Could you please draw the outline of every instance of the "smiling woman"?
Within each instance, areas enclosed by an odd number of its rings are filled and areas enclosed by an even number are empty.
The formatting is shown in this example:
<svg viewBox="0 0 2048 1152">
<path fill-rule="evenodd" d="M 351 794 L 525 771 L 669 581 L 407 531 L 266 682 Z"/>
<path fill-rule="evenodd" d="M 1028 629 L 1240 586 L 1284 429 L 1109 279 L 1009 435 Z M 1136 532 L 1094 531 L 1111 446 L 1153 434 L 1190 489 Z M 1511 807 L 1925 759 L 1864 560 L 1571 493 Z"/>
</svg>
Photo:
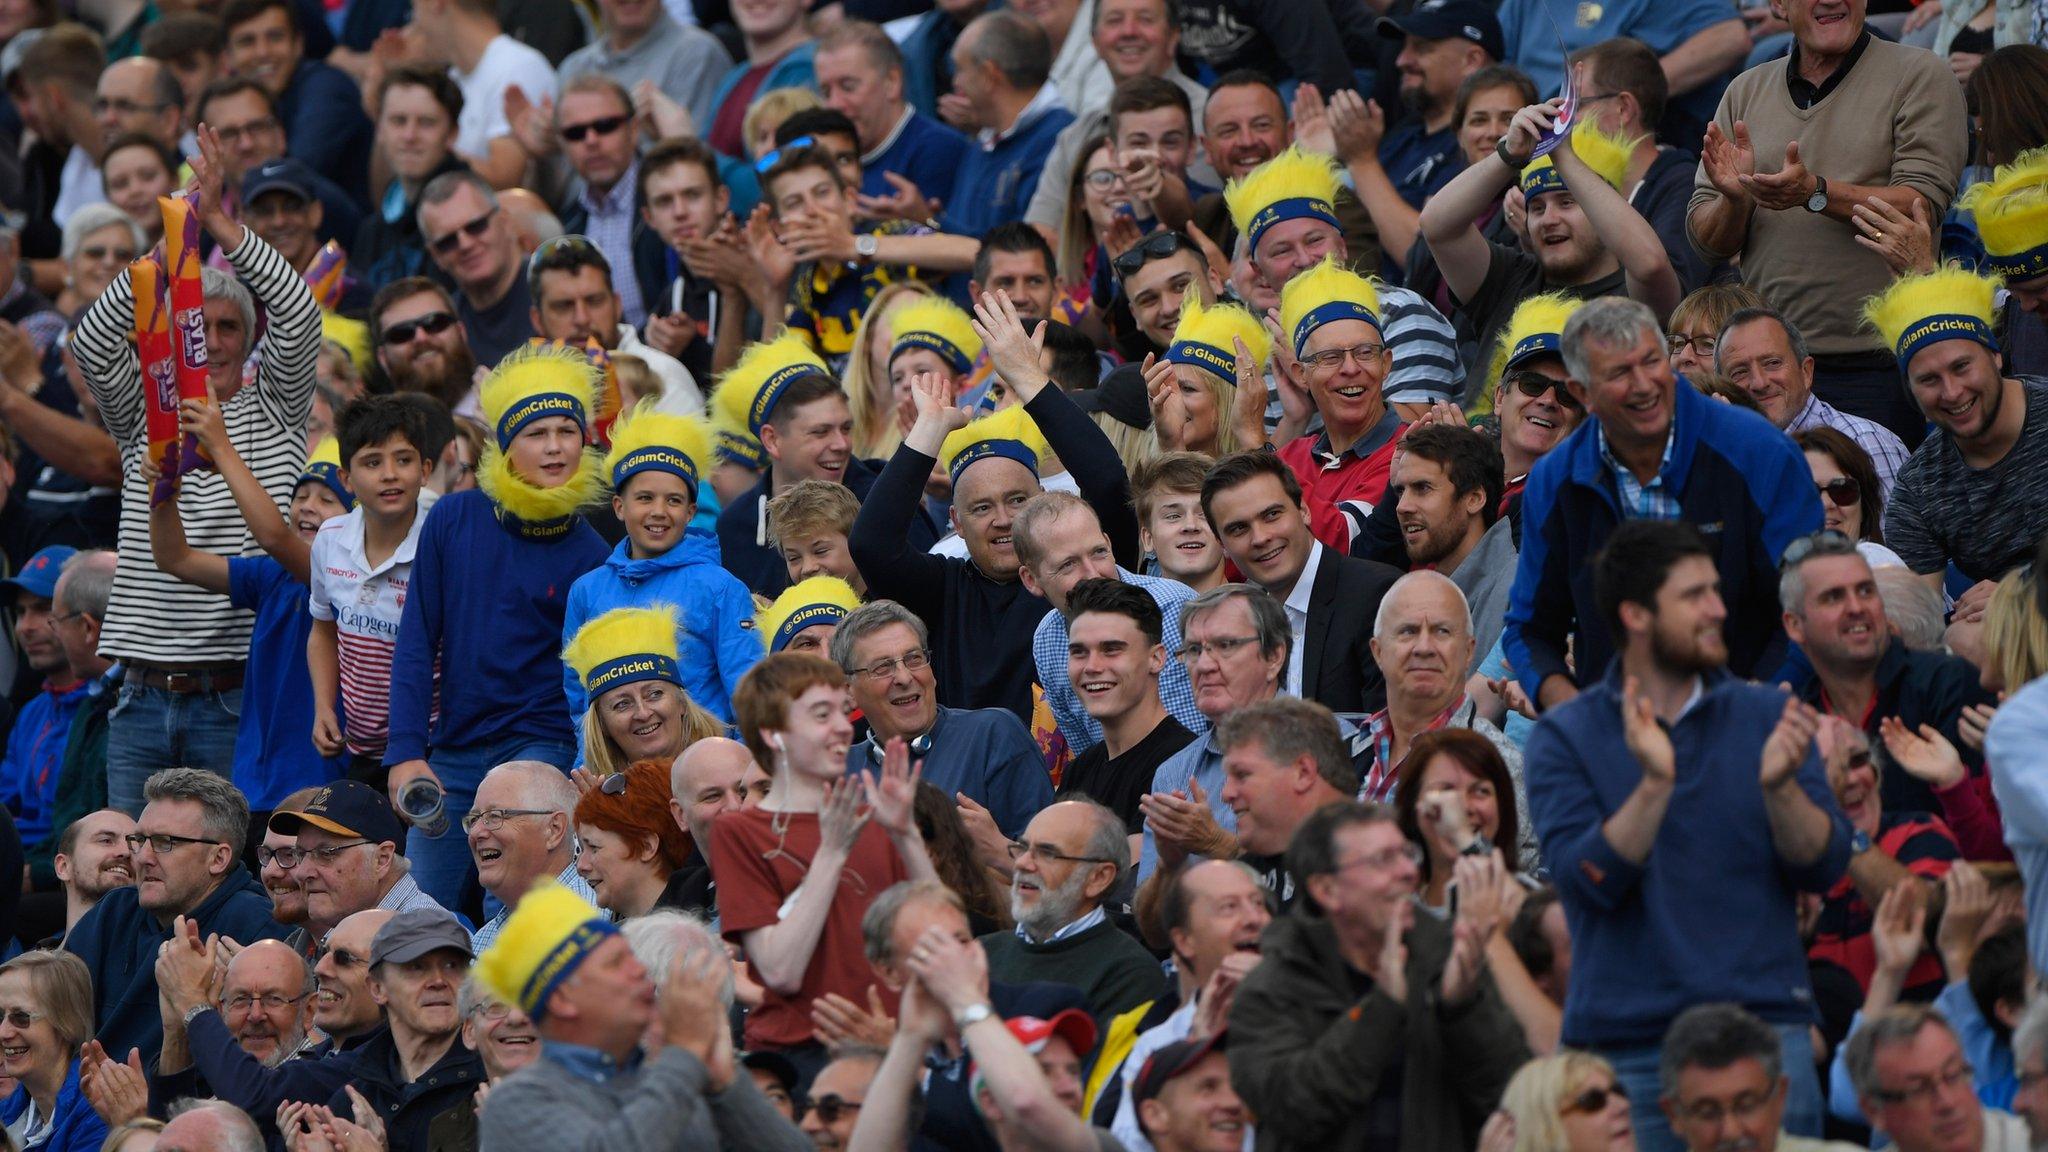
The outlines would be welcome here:
<svg viewBox="0 0 2048 1152">
<path fill-rule="evenodd" d="M 0 1106 L 0 1118 L 11 1127 L 22 1121 L 25 1148 L 43 1152 L 94 1152 L 107 1134 L 107 1125 L 87 1102 L 79 1086 L 79 1049 L 93 1032 L 91 979 L 85 963 L 67 952 L 33 952 L 0 966 L 0 1072 L 20 1085 Z"/>
</svg>

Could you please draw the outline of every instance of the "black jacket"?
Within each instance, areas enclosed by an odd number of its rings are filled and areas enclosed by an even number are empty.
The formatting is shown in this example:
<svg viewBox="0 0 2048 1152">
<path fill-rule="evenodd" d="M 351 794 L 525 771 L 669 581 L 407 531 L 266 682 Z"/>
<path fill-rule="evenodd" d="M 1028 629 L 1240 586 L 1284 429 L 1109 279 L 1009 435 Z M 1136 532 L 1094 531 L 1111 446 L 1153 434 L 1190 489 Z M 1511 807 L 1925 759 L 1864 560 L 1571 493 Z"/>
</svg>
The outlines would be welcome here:
<svg viewBox="0 0 2048 1152">
<path fill-rule="evenodd" d="M 772 466 L 754 486 L 722 510 L 716 524 L 722 565 L 757 595 L 772 599 L 789 586 L 787 565 L 768 532 L 767 506 L 772 496 Z M 880 473 L 875 463 L 850 456 L 843 472 L 843 484 L 865 504 Z M 922 554 L 938 541 L 938 533 L 920 504 L 906 526 L 902 537 L 909 546 Z"/>
<path fill-rule="evenodd" d="M 1877 696 L 1863 726 L 1880 770 L 1881 805 L 1885 813 L 1940 813 L 1944 810 L 1929 784 L 1902 769 L 1888 754 L 1879 735 L 1880 721 L 1895 716 L 1911 731 L 1924 724 L 1934 728 L 1957 749 L 1971 776 L 1983 774 L 1982 753 L 1959 738 L 1958 721 L 1962 710 L 1972 704 L 1996 705 L 1995 697 L 1981 686 L 1976 667 L 1960 657 L 1942 653 L 1913 652 L 1894 636 L 1876 668 Z M 1792 680 L 1802 700 L 1819 705 L 1823 684 L 1808 665 L 1803 677 Z"/>
<path fill-rule="evenodd" d="M 487 1079 L 482 1059 L 457 1036 L 444 1056 L 415 1081 L 405 1081 L 395 1040 L 387 1029 L 359 1049 L 351 1084 L 376 1109 L 386 1128 L 388 1152 L 427 1152 L 435 1147 L 428 1134 L 442 1117 L 469 1108 L 477 1087 Z M 354 1120 L 354 1107 L 345 1084 L 328 1103 L 335 1113 Z"/>
<path fill-rule="evenodd" d="M 396 220 L 386 221 L 381 198 L 374 199 L 357 230 L 349 250 L 352 274 L 366 284 L 381 286 L 405 277 L 423 275 L 443 280 L 443 276 L 431 262 L 417 222 L 417 195 L 406 198 Z M 468 171 L 468 165 L 452 151 L 421 185 L 449 171 Z"/>
<path fill-rule="evenodd" d="M 1317 701 L 1336 712 L 1376 712 L 1385 706 L 1385 682 L 1370 647 L 1374 620 L 1384 595 L 1402 572 L 1383 563 L 1345 556 L 1325 546 L 1311 590 L 1303 652 L 1301 697 Z"/>
</svg>

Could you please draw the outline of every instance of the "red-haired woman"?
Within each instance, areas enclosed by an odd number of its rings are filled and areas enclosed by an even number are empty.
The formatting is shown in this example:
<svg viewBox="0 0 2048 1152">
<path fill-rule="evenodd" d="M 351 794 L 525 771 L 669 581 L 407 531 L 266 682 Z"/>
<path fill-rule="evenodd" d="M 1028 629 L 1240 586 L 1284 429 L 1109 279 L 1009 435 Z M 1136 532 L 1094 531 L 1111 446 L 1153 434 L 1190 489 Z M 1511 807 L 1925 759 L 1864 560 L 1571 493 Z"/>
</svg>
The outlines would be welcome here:
<svg viewBox="0 0 2048 1152">
<path fill-rule="evenodd" d="M 670 812 L 671 786 L 666 762 L 643 759 L 622 772 L 601 778 L 599 785 L 584 792 L 574 809 L 574 824 L 581 847 L 576 864 L 579 874 L 593 887 L 599 904 L 620 921 L 640 916 L 664 904 L 663 897 L 673 875 L 691 855 L 691 838 L 677 825 Z"/>
</svg>

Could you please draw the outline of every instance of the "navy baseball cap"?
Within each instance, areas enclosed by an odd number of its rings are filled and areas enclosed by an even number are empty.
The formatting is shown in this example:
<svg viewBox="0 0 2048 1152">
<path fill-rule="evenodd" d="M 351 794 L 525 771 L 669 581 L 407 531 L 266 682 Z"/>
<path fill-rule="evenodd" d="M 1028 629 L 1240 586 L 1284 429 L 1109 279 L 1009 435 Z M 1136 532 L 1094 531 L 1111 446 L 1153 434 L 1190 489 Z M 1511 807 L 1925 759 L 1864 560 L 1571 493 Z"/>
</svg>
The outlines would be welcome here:
<svg viewBox="0 0 2048 1152">
<path fill-rule="evenodd" d="M 22 593 L 48 600 L 53 598 L 62 565 L 75 554 L 76 549 L 63 545 L 50 545 L 36 552 L 13 577 L 0 581 L 0 587 L 10 602 Z"/>
<path fill-rule="evenodd" d="M 1168 1082 L 1190 1071 L 1212 1053 L 1225 1052 L 1228 1046 L 1228 1033 L 1225 1029 L 1205 1038 L 1185 1039 L 1168 1044 L 1156 1050 L 1145 1060 L 1133 1082 L 1131 1090 L 1133 1105 L 1156 1098 Z"/>
<path fill-rule="evenodd" d="M 1425 0 L 1405 15 L 1380 17 L 1375 26 L 1380 37 L 1396 40 L 1412 37 L 1431 40 L 1462 39 L 1481 46 L 1495 62 L 1505 58 L 1504 36 L 1494 9 L 1479 0 Z"/>
<path fill-rule="evenodd" d="M 252 204 L 261 196 L 272 191 L 286 191 L 297 197 L 304 204 L 316 199 L 313 171 L 302 161 L 292 157 L 284 157 L 261 165 L 244 179 L 241 191 L 242 204 Z"/>
<path fill-rule="evenodd" d="M 372 843 L 395 842 L 403 848 L 406 836 L 403 826 L 391 807 L 383 792 L 361 781 L 342 779 L 322 788 L 299 810 L 276 812 L 267 823 L 270 830 L 286 835 L 296 835 L 308 825 L 339 836 L 361 838 Z"/>
</svg>

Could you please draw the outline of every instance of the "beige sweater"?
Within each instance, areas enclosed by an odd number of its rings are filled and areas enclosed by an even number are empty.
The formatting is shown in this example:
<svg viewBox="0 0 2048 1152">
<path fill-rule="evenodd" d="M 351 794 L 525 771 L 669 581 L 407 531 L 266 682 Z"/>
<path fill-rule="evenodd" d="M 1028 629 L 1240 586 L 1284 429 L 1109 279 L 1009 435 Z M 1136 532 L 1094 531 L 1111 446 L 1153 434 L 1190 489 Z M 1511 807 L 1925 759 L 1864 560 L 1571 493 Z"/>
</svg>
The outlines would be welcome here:
<svg viewBox="0 0 2048 1152">
<path fill-rule="evenodd" d="M 1807 168 L 1830 182 L 1911 188 L 1928 198 L 1936 225 L 1956 191 L 1966 154 L 1967 128 L 1964 96 L 1945 60 L 1926 50 L 1872 38 L 1848 75 L 1828 96 L 1804 111 L 1792 103 L 1787 84 L 1788 57 L 1747 70 L 1730 83 L 1715 118 L 1732 140 L 1735 121 L 1746 121 L 1760 173 L 1782 170 L 1787 143 L 1796 140 Z M 1796 324 L 1814 353 L 1835 354 L 1881 349 L 1883 341 L 1859 319 L 1864 299 L 1890 282 L 1891 273 L 1880 257 L 1855 242 L 1855 225 L 1797 208 L 1780 211 L 1756 208 L 1740 258 L 1741 278 Z M 1690 208 L 1721 197 L 1700 166 Z"/>
</svg>

